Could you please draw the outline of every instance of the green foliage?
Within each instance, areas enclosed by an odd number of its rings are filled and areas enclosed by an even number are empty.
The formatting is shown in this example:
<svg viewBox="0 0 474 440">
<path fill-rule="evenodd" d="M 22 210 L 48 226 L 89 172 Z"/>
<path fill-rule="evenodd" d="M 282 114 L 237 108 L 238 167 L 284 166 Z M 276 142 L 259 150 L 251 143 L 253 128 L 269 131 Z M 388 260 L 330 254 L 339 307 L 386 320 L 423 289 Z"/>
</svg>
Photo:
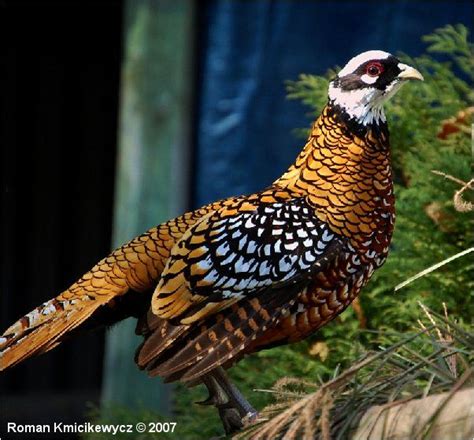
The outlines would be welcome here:
<svg viewBox="0 0 474 440">
<path fill-rule="evenodd" d="M 432 53 L 449 54 L 451 58 L 455 61 L 459 68 L 472 80 L 474 77 L 474 45 L 468 41 L 468 30 L 464 25 L 458 24 L 454 26 L 448 25 L 442 28 L 437 29 L 431 34 L 424 37 L 422 40 L 430 44 L 427 51 Z"/>
<path fill-rule="evenodd" d="M 361 304 L 368 321 L 369 331 L 361 331 L 352 307 L 308 340 L 297 344 L 261 352 L 240 362 L 229 374 L 256 408 L 264 407 L 271 399 L 270 393 L 252 391 L 256 388 L 270 388 L 275 381 L 285 376 L 300 377 L 312 382 L 331 377 L 338 366 L 347 367 L 363 352 L 387 341 L 379 335 L 392 331 L 401 332 L 414 331 L 420 312 L 418 304 L 420 300 L 434 311 L 442 311 L 442 302 L 446 303 L 451 317 L 455 317 L 460 325 L 469 325 L 474 315 L 474 263 L 469 256 L 454 261 L 394 293 L 394 286 L 420 271 L 454 254 L 472 246 L 474 228 L 468 215 L 456 212 L 451 198 L 459 185 L 432 173 L 433 168 L 467 181 L 471 176 L 470 137 L 461 131 L 441 140 L 437 135 L 444 121 L 470 106 L 474 100 L 470 83 L 474 78 L 473 45 L 468 42 L 468 30 L 461 25 L 439 28 L 423 39 L 429 44 L 426 54 L 413 59 L 401 53 L 400 58 L 420 70 L 425 78 L 425 82 L 408 84 L 386 105 L 386 113 L 389 120 L 396 186 L 397 208 L 397 220 L 392 250 L 385 266 L 376 273 L 361 295 Z M 181 439 L 204 438 L 223 433 L 220 423 L 214 408 L 200 407 L 192 403 L 206 397 L 202 385 L 190 390 L 178 385 L 175 393 L 176 412 L 172 419 L 178 422 L 177 435 Z M 328 83 L 335 73 L 332 69 L 325 76 L 301 75 L 298 81 L 288 83 L 289 98 L 297 99 L 310 106 L 316 116 L 326 102 Z M 330 353 L 325 361 L 309 354 L 309 348 L 317 341 L 326 341 Z M 119 413 L 117 420 L 126 419 L 136 423 L 146 416 L 155 421 L 160 420 L 151 414 Z M 434 58 L 431 53 L 446 59 L 442 61 Z M 86 436 L 90 440 L 102 438 L 97 436 Z"/>
</svg>

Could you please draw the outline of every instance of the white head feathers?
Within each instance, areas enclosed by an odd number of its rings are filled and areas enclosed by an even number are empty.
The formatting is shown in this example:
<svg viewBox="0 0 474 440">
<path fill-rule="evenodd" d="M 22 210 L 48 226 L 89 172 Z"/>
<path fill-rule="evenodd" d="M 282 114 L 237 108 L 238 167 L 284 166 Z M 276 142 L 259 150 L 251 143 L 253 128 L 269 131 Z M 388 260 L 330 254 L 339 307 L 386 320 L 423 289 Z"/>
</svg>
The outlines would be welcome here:
<svg viewBox="0 0 474 440">
<path fill-rule="evenodd" d="M 392 55 L 387 52 L 379 50 L 371 50 L 362 53 L 352 58 L 338 74 L 338 77 L 342 77 L 349 74 L 353 73 L 357 68 L 368 61 L 373 60 L 381 60 L 386 59 Z"/>
<path fill-rule="evenodd" d="M 359 54 L 351 59 L 338 74 L 336 79 L 329 84 L 329 99 L 342 108 L 352 118 L 365 125 L 373 123 L 378 123 L 386 120 L 383 109 L 383 104 L 387 98 L 391 96 L 397 91 L 401 84 L 396 78 L 396 73 L 398 69 L 399 61 L 389 53 L 381 50 L 372 50 Z M 365 70 L 372 60 L 381 71 L 377 74 L 371 74 L 371 72 Z M 382 87 L 379 85 L 382 75 L 392 74 L 392 70 L 394 74 L 393 78 L 389 78 L 387 84 Z M 387 68 L 391 66 L 390 72 Z"/>
</svg>

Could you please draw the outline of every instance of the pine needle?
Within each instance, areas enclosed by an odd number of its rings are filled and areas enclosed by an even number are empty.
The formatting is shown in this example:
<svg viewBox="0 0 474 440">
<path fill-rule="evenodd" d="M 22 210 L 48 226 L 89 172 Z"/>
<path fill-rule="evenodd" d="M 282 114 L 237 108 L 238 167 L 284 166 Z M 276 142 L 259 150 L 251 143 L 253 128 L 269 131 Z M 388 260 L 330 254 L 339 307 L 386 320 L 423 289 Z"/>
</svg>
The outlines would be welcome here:
<svg viewBox="0 0 474 440">
<path fill-rule="evenodd" d="M 436 270 L 452 261 L 464 256 L 474 251 L 474 247 L 471 247 L 448 258 L 438 263 L 427 268 L 399 284 L 394 288 L 395 292 L 403 288 L 414 281 Z"/>
</svg>

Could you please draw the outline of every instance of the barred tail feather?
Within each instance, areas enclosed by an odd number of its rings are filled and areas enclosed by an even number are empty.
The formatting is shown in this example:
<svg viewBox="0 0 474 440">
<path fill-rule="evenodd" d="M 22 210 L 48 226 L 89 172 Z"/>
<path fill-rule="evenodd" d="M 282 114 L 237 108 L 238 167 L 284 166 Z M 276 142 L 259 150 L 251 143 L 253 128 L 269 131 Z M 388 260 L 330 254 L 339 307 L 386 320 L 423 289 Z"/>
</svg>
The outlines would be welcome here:
<svg viewBox="0 0 474 440">
<path fill-rule="evenodd" d="M 32 332 L 37 328 L 53 320 L 57 319 L 58 315 L 65 311 L 70 310 L 73 305 L 77 303 L 78 299 L 68 300 L 60 296 L 50 300 L 35 308 L 35 309 L 24 316 L 8 328 L 5 331 L 0 339 L 0 349 L 2 351 L 19 340 L 23 338 Z"/>
<path fill-rule="evenodd" d="M 155 360 L 178 339 L 185 336 L 189 331 L 190 325 L 174 325 L 169 321 L 158 317 L 149 311 L 144 319 L 138 321 L 137 326 L 136 333 L 144 336 L 145 338 L 142 344 L 137 348 L 135 356 L 135 361 L 140 369 L 146 368 L 149 363 Z"/>
<path fill-rule="evenodd" d="M 13 366 L 31 356 L 43 353 L 50 350 L 60 343 L 65 334 L 78 326 L 91 316 L 98 307 L 106 302 L 105 298 L 97 301 L 91 300 L 75 303 L 78 305 L 59 311 L 51 312 L 48 319 L 37 320 L 31 327 L 26 327 L 21 332 L 20 327 L 25 323 L 25 317 L 21 319 L 9 329 L 5 333 L 2 337 L 3 342 L 0 348 L 0 372 Z M 14 333 L 8 333 L 12 329 Z"/>
<path fill-rule="evenodd" d="M 157 357 L 153 358 L 151 349 L 137 355 L 142 367 L 147 369 L 150 376 L 158 375 L 164 377 L 166 382 L 178 380 L 191 384 L 195 382 L 197 378 L 217 367 L 226 364 L 245 350 L 257 336 L 276 323 L 278 319 L 295 301 L 302 289 L 301 285 L 271 292 L 259 299 L 255 298 L 235 304 L 221 314 L 216 316 L 213 324 L 205 326 L 200 326 L 192 333 L 184 333 L 186 341 L 180 339 L 180 334 L 173 338 L 173 344 L 168 344 L 166 340 L 162 343 Z M 167 350 L 174 353 L 171 357 L 167 355 Z M 156 331 L 150 335 L 149 339 L 156 335 Z M 144 343 L 141 349 L 146 348 L 148 344 Z"/>
<path fill-rule="evenodd" d="M 191 212 L 149 230 L 116 250 L 98 263 L 72 286 L 56 298 L 46 302 L 23 317 L 7 329 L 0 337 L 0 372 L 33 355 L 43 353 L 53 348 L 61 342 L 67 334 L 84 323 L 84 327 L 114 323 L 129 316 L 138 316 L 144 312 L 143 306 L 145 302 L 149 306 L 151 298 L 147 293 L 156 283 L 164 267 L 165 263 L 176 240 L 180 238 L 184 232 L 211 209 L 215 209 L 220 205 L 217 203 L 199 210 Z M 130 289 L 134 290 L 132 295 L 125 295 Z M 112 307 L 102 307 L 99 314 L 98 308 L 107 304 Z M 121 307 L 116 307 L 116 303 L 120 303 Z M 137 292 L 143 293 L 142 297 Z"/>
<path fill-rule="evenodd" d="M 149 279 L 146 264 L 140 262 L 137 256 L 130 253 L 134 241 L 115 251 L 108 257 L 99 262 L 93 269 L 84 275 L 68 289 L 57 297 L 46 302 L 21 318 L 6 330 L 0 338 L 0 372 L 35 354 L 44 353 L 60 343 L 66 334 L 76 328 L 90 317 L 99 307 L 108 303 L 115 297 L 124 295 L 131 287 L 138 291 L 145 289 Z"/>
</svg>

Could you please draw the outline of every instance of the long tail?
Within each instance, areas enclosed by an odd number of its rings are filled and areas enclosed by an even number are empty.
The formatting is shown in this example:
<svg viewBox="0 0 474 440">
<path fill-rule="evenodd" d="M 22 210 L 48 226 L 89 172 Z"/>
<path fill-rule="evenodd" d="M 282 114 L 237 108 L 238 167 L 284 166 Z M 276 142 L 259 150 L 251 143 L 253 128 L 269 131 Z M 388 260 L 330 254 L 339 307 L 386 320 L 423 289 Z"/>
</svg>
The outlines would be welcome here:
<svg viewBox="0 0 474 440">
<path fill-rule="evenodd" d="M 130 316 L 137 316 L 137 307 L 141 310 L 142 302 L 148 298 L 141 295 L 135 295 L 135 292 L 147 292 L 156 284 L 170 254 L 171 249 L 178 239 L 199 219 L 222 206 L 226 201 L 222 200 L 183 215 L 151 229 L 115 251 L 96 265 L 68 289 L 55 298 L 46 302 L 23 317 L 7 329 L 0 338 L 0 372 L 33 355 L 43 353 L 55 347 L 69 334 L 83 323 L 93 325 L 110 324 Z M 129 295 L 124 295 L 130 290 L 135 291 Z M 106 309 L 113 309 L 113 313 L 109 313 Z M 118 308 L 113 303 L 120 303 Z M 95 316 L 99 319 L 88 319 Z"/>
<path fill-rule="evenodd" d="M 101 307 L 107 304 L 112 305 L 114 298 L 121 297 L 131 289 L 140 293 L 151 288 L 163 269 L 164 262 L 168 255 L 171 239 L 169 231 L 165 230 L 166 224 L 151 230 L 118 249 L 101 261 L 68 289 L 55 298 L 46 302 L 21 318 L 6 330 L 0 338 L 0 372 L 33 355 L 43 353 L 53 348 L 61 342 L 66 335 L 83 323 Z"/>
</svg>

